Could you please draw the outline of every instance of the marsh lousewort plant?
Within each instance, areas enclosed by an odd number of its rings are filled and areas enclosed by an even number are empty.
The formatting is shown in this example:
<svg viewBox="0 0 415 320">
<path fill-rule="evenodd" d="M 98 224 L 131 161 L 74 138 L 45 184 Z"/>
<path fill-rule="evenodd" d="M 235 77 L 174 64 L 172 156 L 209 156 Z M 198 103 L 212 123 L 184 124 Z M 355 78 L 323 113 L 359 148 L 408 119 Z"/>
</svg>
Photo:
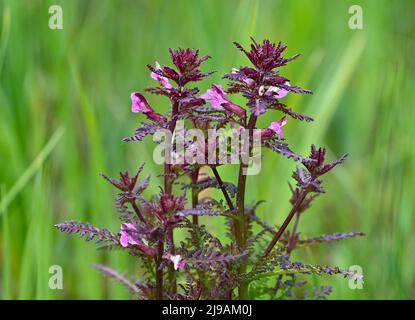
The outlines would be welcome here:
<svg viewBox="0 0 415 320">
<path fill-rule="evenodd" d="M 88 223 L 70 221 L 55 225 L 59 230 L 80 235 L 100 243 L 100 247 L 125 249 L 132 257 L 132 263 L 137 263 L 142 271 L 140 282 L 131 281 L 110 267 L 99 265 L 98 269 L 124 284 L 140 299 L 250 299 L 325 298 L 331 291 L 331 287 L 308 288 L 303 278 L 308 274 L 337 274 L 356 280 L 356 274 L 338 267 L 307 264 L 291 261 L 291 252 L 299 247 L 364 235 L 359 232 L 328 234 L 310 238 L 301 238 L 298 231 L 299 221 L 303 213 L 323 191 L 322 177 L 345 160 L 346 154 L 333 162 L 326 162 L 326 149 L 312 145 L 308 156 L 296 154 L 287 144 L 283 129 L 291 121 L 314 121 L 311 117 L 295 112 L 282 101 L 287 94 L 310 94 L 310 91 L 296 86 L 280 74 L 280 69 L 299 55 L 287 58 L 281 56 L 287 47 L 266 40 L 259 44 L 253 40 L 249 51 L 235 42 L 236 47 L 249 58 L 252 66 L 242 66 L 224 75 L 229 82 L 227 89 L 213 83 L 204 94 L 192 85 L 212 74 L 199 69 L 208 56 L 199 56 L 199 51 L 192 49 L 169 49 L 173 66 L 148 65 L 151 78 L 158 82 L 158 86 L 146 89 L 146 92 L 166 96 L 171 108 L 167 114 L 160 114 L 149 103 L 141 92 L 131 93 L 132 112 L 142 114 L 147 118 L 126 141 L 139 141 L 151 134 L 159 143 L 163 139 L 164 161 L 163 184 L 160 188 L 160 193 L 150 198 L 142 196 L 149 183 L 149 177 L 142 177 L 143 165 L 135 173 L 121 172 L 119 179 L 104 178 L 118 190 L 116 204 L 121 220 L 119 233 L 94 227 Z M 248 206 L 245 200 L 246 179 L 251 162 L 245 159 L 255 159 L 255 141 L 262 147 L 271 149 L 280 156 L 290 158 L 298 164 L 292 175 L 295 185 L 292 189 L 291 210 L 278 227 L 264 221 L 255 213 L 262 200 Z M 226 239 L 215 237 L 199 219 L 202 215 L 210 219 L 225 219 L 227 224 Z M 217 167 L 236 162 L 239 166 L 239 173 L 234 182 L 223 181 Z M 257 128 L 257 119 L 268 111 L 275 113 L 275 121 L 265 128 Z M 246 108 L 236 104 L 231 100 L 231 94 L 241 94 L 246 100 Z M 205 190 L 216 187 L 221 193 L 221 198 L 214 198 Z M 219 129 L 230 129 L 232 140 L 217 134 Z M 184 229 L 187 235 L 181 239 L 174 239 L 176 229 Z M 213 130 L 216 135 L 213 139 L 204 140 Z M 254 232 L 253 224 L 259 225 L 260 232 Z M 180 135 L 184 137 L 180 144 L 175 138 Z M 187 156 L 180 156 L 179 149 Z"/>
</svg>

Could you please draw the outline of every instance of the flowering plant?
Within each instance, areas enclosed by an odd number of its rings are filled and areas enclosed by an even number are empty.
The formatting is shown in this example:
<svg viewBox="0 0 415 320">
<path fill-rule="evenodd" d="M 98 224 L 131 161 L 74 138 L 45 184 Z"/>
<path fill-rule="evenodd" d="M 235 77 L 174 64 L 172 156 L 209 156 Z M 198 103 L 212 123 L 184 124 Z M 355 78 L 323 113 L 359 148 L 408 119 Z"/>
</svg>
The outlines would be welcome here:
<svg viewBox="0 0 415 320">
<path fill-rule="evenodd" d="M 141 141 L 144 137 L 162 132 L 169 133 L 164 136 L 164 184 L 158 194 L 149 199 L 142 195 L 149 184 L 149 177 L 142 177 L 143 166 L 134 174 L 122 172 L 119 180 L 103 177 L 119 191 L 116 204 L 122 222 L 119 233 L 113 233 L 104 228 L 96 228 L 87 223 L 71 221 L 55 225 L 59 230 L 80 235 L 104 243 L 101 247 L 110 248 L 116 247 L 127 250 L 141 265 L 144 270 L 142 279 L 138 282 L 131 281 L 107 266 L 96 266 L 104 273 L 119 280 L 142 299 L 238 299 L 259 298 L 277 299 L 293 297 L 295 291 L 297 298 L 324 298 L 331 292 L 329 287 L 306 289 L 305 282 L 297 280 L 300 274 L 339 274 L 356 280 L 356 275 L 351 271 L 336 267 L 306 264 L 291 261 L 291 252 L 299 247 L 363 235 L 359 232 L 328 234 L 306 239 L 299 236 L 298 229 L 300 217 L 318 195 L 324 192 L 321 177 L 346 160 L 346 155 L 331 163 L 326 163 L 326 149 L 312 145 L 309 156 L 303 156 L 292 151 L 284 139 L 283 128 L 289 120 L 314 121 L 311 117 L 294 111 L 281 101 L 288 94 L 310 94 L 310 91 L 291 84 L 290 80 L 280 74 L 280 69 L 299 55 L 286 58 L 282 56 L 286 46 L 265 41 L 258 43 L 253 39 L 249 52 L 235 42 L 236 47 L 248 57 L 253 66 L 243 66 L 223 75 L 229 82 L 227 90 L 215 83 L 203 94 L 190 84 L 200 81 L 212 73 L 200 71 L 200 66 L 209 56 L 199 56 L 199 51 L 192 49 L 170 49 L 170 55 L 174 66 L 148 65 L 152 77 L 160 85 L 146 89 L 147 92 L 164 96 L 169 100 L 171 108 L 167 114 L 159 114 L 139 91 L 131 94 L 132 112 L 143 114 L 147 119 L 126 141 Z M 273 226 L 262 220 L 255 212 L 261 201 L 249 206 L 245 201 L 246 179 L 249 162 L 244 161 L 244 155 L 253 156 L 255 140 L 261 146 L 299 163 L 292 176 L 296 183 L 292 190 L 292 208 L 280 226 Z M 241 138 L 245 147 L 237 148 L 227 139 L 222 139 L 222 159 L 230 161 L 221 161 L 216 156 L 220 149 L 216 143 L 185 138 L 181 145 L 190 157 L 176 157 L 180 145 L 172 140 L 181 131 L 188 133 L 197 129 L 199 135 L 206 136 L 210 131 L 231 127 L 233 137 Z M 200 216 L 223 217 L 228 224 L 227 242 L 213 235 L 199 220 Z M 217 168 L 229 162 L 239 162 L 239 173 L 235 183 L 223 181 Z M 270 109 L 283 113 L 282 118 L 265 128 L 257 128 L 257 119 Z M 240 94 L 247 100 L 245 108 L 231 101 L 230 94 Z M 223 193 L 219 200 L 202 191 L 210 188 L 217 188 Z M 187 230 L 187 236 L 179 242 L 175 237 L 175 229 Z M 257 224 L 262 231 L 254 233 L 253 224 Z M 287 229 L 294 218 L 293 227 Z"/>
</svg>

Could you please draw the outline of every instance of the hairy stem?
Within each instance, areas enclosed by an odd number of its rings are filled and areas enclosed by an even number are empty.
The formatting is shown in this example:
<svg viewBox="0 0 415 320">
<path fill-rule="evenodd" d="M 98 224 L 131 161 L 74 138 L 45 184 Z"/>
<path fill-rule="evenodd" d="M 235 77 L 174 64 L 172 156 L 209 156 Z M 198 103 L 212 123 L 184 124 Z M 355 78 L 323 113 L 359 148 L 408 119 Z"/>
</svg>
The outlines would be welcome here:
<svg viewBox="0 0 415 320">
<path fill-rule="evenodd" d="M 226 189 L 225 189 L 223 181 L 220 176 L 215 166 L 211 166 L 211 168 L 217 181 L 222 192 L 229 207 L 229 209 L 233 211 L 234 210 L 234 206 L 230 197 Z"/>
<path fill-rule="evenodd" d="M 299 222 L 300 218 L 300 212 L 297 212 L 296 217 L 292 231 L 290 237 L 289 242 L 287 248 L 287 252 L 288 256 L 290 256 L 293 249 L 294 249 L 296 242 L 296 235 Z M 274 289 L 276 295 L 278 291 L 279 290 L 281 285 L 282 275 L 280 275 L 278 276 Z"/>
<path fill-rule="evenodd" d="M 211 166 L 211 168 L 217 181 L 222 192 L 228 205 L 230 210 L 234 211 L 234 206 L 230 197 L 227 191 L 224 186 L 223 181 L 220 176 L 215 166 Z M 232 300 L 232 290 L 228 290 L 228 291 L 226 294 L 226 299 L 228 300 Z"/>
<path fill-rule="evenodd" d="M 302 191 L 301 194 L 294 205 L 283 223 L 266 249 L 264 253 L 263 257 L 265 257 L 271 252 L 275 245 L 278 241 L 289 224 L 300 206 L 306 197 L 308 192 L 306 191 Z"/>
<path fill-rule="evenodd" d="M 299 222 L 300 218 L 300 212 L 297 212 L 296 217 L 292 231 L 289 241 L 287 249 L 287 253 L 290 254 L 294 248 L 296 243 L 296 235 Z"/>
<path fill-rule="evenodd" d="M 134 211 L 139 219 L 142 223 L 146 223 L 146 222 L 143 216 L 134 199 L 133 198 L 130 202 Z"/>
<path fill-rule="evenodd" d="M 159 300 L 163 300 L 163 268 L 159 267 L 161 266 L 164 249 L 164 244 L 162 239 L 161 238 L 158 242 L 157 253 L 157 257 L 155 258 L 156 266 L 156 299 Z"/>
<path fill-rule="evenodd" d="M 165 193 L 170 194 L 172 193 L 172 185 L 171 168 L 171 164 L 167 162 L 165 158 L 164 173 L 164 188 Z M 169 125 L 169 130 L 173 136 L 174 131 L 176 127 L 176 123 L 177 119 L 176 119 L 178 112 L 179 105 L 177 101 L 172 101 L 172 116 L 171 121 Z M 172 149 L 172 146 L 173 142 L 171 138 L 170 140 L 166 141 L 166 144 L 170 146 Z M 167 158 L 170 158 L 170 154 L 169 157 Z"/>
<path fill-rule="evenodd" d="M 239 170 L 238 183 L 237 204 L 239 221 L 235 221 L 235 236 L 237 243 L 239 252 L 244 252 L 246 245 L 246 233 L 247 225 L 246 227 L 245 206 L 245 201 L 246 179 L 247 177 L 245 173 L 249 163 L 244 163 L 241 158 L 241 162 Z M 253 130 L 255 126 L 257 118 L 256 114 L 252 114 L 249 120 L 248 126 L 249 140 L 249 155 L 252 150 L 252 144 Z M 241 283 L 238 289 L 239 299 L 248 299 L 248 283 Z M 238 273 L 241 274 L 246 273 L 246 263 L 242 263 L 238 269 Z"/>
<path fill-rule="evenodd" d="M 196 207 L 198 203 L 198 192 L 195 187 L 194 185 L 197 183 L 199 174 L 199 169 L 195 169 L 192 173 L 191 175 L 192 183 L 192 208 L 196 208 Z M 198 217 L 197 215 L 193 215 L 192 218 L 192 223 L 196 225 L 198 225 Z"/>
<path fill-rule="evenodd" d="M 173 180 L 171 176 L 171 164 L 167 162 L 165 158 L 164 173 L 164 192 L 167 194 L 172 194 L 172 190 Z M 179 105 L 177 101 L 173 100 L 172 103 L 172 117 L 171 121 L 169 125 L 169 129 L 173 136 L 176 125 L 178 111 Z M 175 271 L 173 265 L 169 264 L 168 271 L 170 290 L 172 293 L 176 293 L 177 289 L 176 279 L 175 275 Z M 170 247 L 170 254 L 173 255 L 175 254 L 173 227 L 169 226 L 167 230 L 167 239 L 170 244 L 169 249 Z M 171 138 L 169 141 L 165 142 L 170 145 L 171 149 L 173 142 Z"/>
</svg>

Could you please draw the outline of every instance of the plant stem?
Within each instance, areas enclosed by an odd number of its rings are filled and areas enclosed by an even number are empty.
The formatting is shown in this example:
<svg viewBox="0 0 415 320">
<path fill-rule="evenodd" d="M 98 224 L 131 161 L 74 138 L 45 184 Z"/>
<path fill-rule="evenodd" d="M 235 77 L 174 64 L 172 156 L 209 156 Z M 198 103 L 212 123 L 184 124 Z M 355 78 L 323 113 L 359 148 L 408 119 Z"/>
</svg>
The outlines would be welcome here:
<svg viewBox="0 0 415 320">
<path fill-rule="evenodd" d="M 296 217 L 292 231 L 287 249 L 287 253 L 290 254 L 292 253 L 290 252 L 294 249 L 296 242 L 296 235 L 299 222 L 300 218 L 300 212 L 297 212 Z"/>
<path fill-rule="evenodd" d="M 199 191 L 195 188 L 194 184 L 196 184 L 198 180 L 200 168 L 196 168 L 198 169 L 193 170 L 191 174 L 192 188 L 192 207 L 193 209 L 197 207 L 198 201 Z M 203 290 L 205 290 L 205 284 L 206 280 L 205 271 L 198 268 L 197 272 L 199 276 L 200 286 L 202 290 L 201 294 L 203 295 Z M 198 225 L 199 221 L 198 220 L 198 216 L 193 214 L 192 218 L 192 222 L 194 225 Z M 199 239 L 197 239 L 198 245 L 199 246 L 200 246 Z"/>
<path fill-rule="evenodd" d="M 171 175 L 171 164 L 167 162 L 165 158 L 164 173 L 164 192 L 167 194 L 172 194 L 172 187 L 173 181 Z M 178 111 L 179 105 L 177 101 L 173 99 L 172 104 L 172 116 L 171 121 L 169 125 L 169 129 L 172 135 L 173 135 L 176 125 Z M 175 274 L 175 271 L 173 265 L 169 264 L 168 271 L 170 290 L 172 293 L 176 293 L 177 289 Z M 167 239 L 170 244 L 170 254 L 173 255 L 175 254 L 174 240 L 173 227 L 169 226 L 167 229 Z M 172 149 L 173 142 L 171 138 L 170 140 L 165 142 L 170 145 L 169 150 Z M 168 158 L 169 160 L 171 155 L 170 154 Z"/>
<path fill-rule="evenodd" d="M 290 236 L 289 243 L 287 247 L 287 251 L 288 257 L 292 254 L 291 253 L 295 246 L 296 239 L 296 235 L 299 222 L 300 218 L 300 212 L 297 212 L 296 217 L 292 231 Z M 279 275 L 276 282 L 274 289 L 276 295 L 280 287 L 281 282 L 282 278 L 282 275 Z"/>
<path fill-rule="evenodd" d="M 306 191 L 302 191 L 301 194 L 294 205 L 283 223 L 266 249 L 263 256 L 264 258 L 271 252 L 273 248 L 280 238 L 294 216 L 296 212 L 306 197 L 308 192 Z"/>
<path fill-rule="evenodd" d="M 228 205 L 230 210 L 234 212 L 235 208 L 229 195 L 224 186 L 222 178 L 220 176 L 218 171 L 215 166 L 211 166 L 212 171 L 215 176 L 217 183 L 218 181 L 219 186 L 222 191 L 224 197 Z M 232 290 L 229 290 L 226 294 L 226 299 L 228 300 L 232 300 Z"/>
<path fill-rule="evenodd" d="M 246 229 L 245 204 L 246 175 L 245 172 L 249 164 L 244 163 L 241 157 L 241 162 L 239 170 L 238 183 L 237 204 L 239 221 L 235 221 L 235 236 L 237 243 L 239 252 L 244 252 L 246 245 Z M 249 141 L 249 155 L 252 150 L 252 144 L 253 130 L 255 126 L 257 118 L 256 114 L 251 114 L 248 125 Z M 248 283 L 241 283 L 238 288 L 239 298 L 240 300 L 247 299 L 248 295 Z M 241 274 L 246 273 L 246 263 L 242 263 L 238 269 L 238 273 Z"/>
<path fill-rule="evenodd" d="M 196 169 L 191 173 L 192 187 L 192 208 L 196 208 L 196 207 L 198 203 L 198 193 L 194 185 L 195 184 L 197 183 L 199 174 L 199 169 L 200 168 Z M 198 225 L 198 217 L 197 215 L 193 215 L 192 218 L 192 223 L 196 225 Z"/>
<path fill-rule="evenodd" d="M 215 166 L 211 166 L 211 168 L 217 181 L 222 192 L 229 207 L 229 209 L 233 211 L 234 210 L 234 206 L 230 197 L 226 189 L 225 189 L 223 181 L 220 176 Z"/>
<path fill-rule="evenodd" d="M 163 269 L 159 267 L 161 266 L 164 249 L 164 244 L 162 239 L 160 238 L 158 242 L 158 246 L 157 248 L 158 250 L 156 260 L 155 258 L 156 264 L 156 299 L 159 300 L 163 300 Z"/>
<path fill-rule="evenodd" d="M 165 158 L 164 173 L 164 188 L 165 193 L 170 194 L 172 193 L 172 189 L 171 168 L 171 164 L 167 162 Z M 169 125 L 169 130 L 173 136 L 173 134 L 176 126 L 177 116 L 179 105 L 177 101 L 172 101 L 172 117 L 171 121 Z M 173 143 L 172 139 L 170 139 L 165 143 L 169 145 L 170 145 L 171 149 Z M 170 154 L 168 158 L 170 158 Z"/>
<path fill-rule="evenodd" d="M 141 222 L 146 223 L 146 222 L 143 216 L 134 199 L 133 198 L 130 202 L 137 216 L 140 220 Z"/>
</svg>

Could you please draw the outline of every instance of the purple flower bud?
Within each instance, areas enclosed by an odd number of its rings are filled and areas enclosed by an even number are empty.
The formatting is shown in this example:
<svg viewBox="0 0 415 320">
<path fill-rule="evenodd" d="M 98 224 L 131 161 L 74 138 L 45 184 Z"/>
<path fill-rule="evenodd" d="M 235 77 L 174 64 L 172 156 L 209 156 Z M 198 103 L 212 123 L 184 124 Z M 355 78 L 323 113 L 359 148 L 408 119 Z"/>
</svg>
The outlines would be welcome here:
<svg viewBox="0 0 415 320">
<path fill-rule="evenodd" d="M 265 128 L 261 129 L 261 138 L 269 138 L 273 136 L 274 135 L 274 131 L 269 128 Z"/>
<path fill-rule="evenodd" d="M 243 82 L 249 86 L 249 87 L 253 87 L 255 84 L 255 80 L 254 80 L 250 78 L 247 78 L 243 79 Z"/>
<path fill-rule="evenodd" d="M 226 110 L 231 112 L 241 117 L 245 117 L 246 111 L 241 107 L 237 105 L 230 102 L 226 102 L 228 103 L 223 103 L 223 105 L 222 105 Z"/>
<path fill-rule="evenodd" d="M 184 201 L 184 197 L 175 197 L 175 196 L 171 194 L 163 193 L 160 197 L 160 205 L 161 209 L 163 212 L 165 214 L 169 212 L 176 211 L 183 208 Z"/>
</svg>

